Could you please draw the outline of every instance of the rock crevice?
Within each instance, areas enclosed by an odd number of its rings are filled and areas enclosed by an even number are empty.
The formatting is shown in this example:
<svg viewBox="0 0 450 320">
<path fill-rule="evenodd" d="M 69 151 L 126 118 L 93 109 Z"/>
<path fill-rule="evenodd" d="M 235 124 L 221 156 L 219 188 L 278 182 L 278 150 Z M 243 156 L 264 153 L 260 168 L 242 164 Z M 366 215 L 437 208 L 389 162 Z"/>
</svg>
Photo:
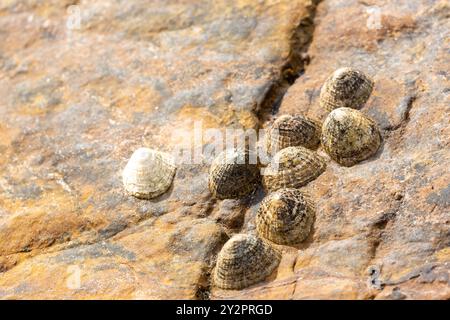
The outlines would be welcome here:
<svg viewBox="0 0 450 320">
<path fill-rule="evenodd" d="M 314 23 L 317 7 L 322 0 L 312 0 L 306 6 L 305 14 L 301 18 L 297 26 L 292 32 L 289 42 L 290 46 L 289 53 L 287 60 L 280 69 L 278 79 L 275 79 L 263 99 L 260 105 L 256 111 L 256 115 L 261 126 L 273 115 L 277 113 L 283 97 L 288 89 L 303 72 L 310 60 L 308 53 L 308 49 L 313 39 L 314 27 Z"/>
</svg>

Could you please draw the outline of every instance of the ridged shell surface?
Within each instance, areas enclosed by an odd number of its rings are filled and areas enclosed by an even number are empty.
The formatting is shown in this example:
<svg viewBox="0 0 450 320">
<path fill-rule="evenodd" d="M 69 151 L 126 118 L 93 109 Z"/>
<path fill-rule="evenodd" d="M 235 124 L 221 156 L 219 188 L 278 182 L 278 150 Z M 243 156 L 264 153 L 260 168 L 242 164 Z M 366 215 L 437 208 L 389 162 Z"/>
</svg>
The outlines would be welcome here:
<svg viewBox="0 0 450 320">
<path fill-rule="evenodd" d="M 263 183 L 267 191 L 274 191 L 283 188 L 299 188 L 318 177 L 326 168 L 326 164 L 323 158 L 313 151 L 303 147 L 288 147 L 278 152 L 272 159 L 270 163 L 265 169 L 263 177 Z"/>
<path fill-rule="evenodd" d="M 309 196 L 297 189 L 287 188 L 275 191 L 264 198 L 257 213 L 256 222 L 256 227 L 259 235 L 264 238 L 278 244 L 282 244 L 286 245 L 299 243 L 306 239 L 310 232 L 314 220 L 315 212 L 314 206 Z"/>
<path fill-rule="evenodd" d="M 213 279 L 215 286 L 224 289 L 235 290 L 242 289 L 262 281 L 270 275 L 278 267 L 281 257 L 280 252 L 269 244 L 256 236 L 245 234 L 237 234 L 227 241 L 218 255 L 216 266 L 213 273 Z"/>
<path fill-rule="evenodd" d="M 138 148 L 132 155 L 124 169 L 122 174 L 123 184 L 126 191 L 130 194 L 141 199 L 149 199 L 154 198 L 164 193 L 170 188 L 176 171 L 176 167 L 172 158 L 169 154 L 146 148 Z"/>
<path fill-rule="evenodd" d="M 371 94 L 374 85 L 372 80 L 362 72 L 351 68 L 341 68 L 337 70 L 327 79 L 322 87 L 320 95 L 320 106 L 329 112 L 336 108 L 343 107 L 358 109 L 367 101 Z"/>
<path fill-rule="evenodd" d="M 213 161 L 210 168 L 209 177 L 209 188 L 214 197 L 221 199 L 235 199 L 244 197 L 255 190 L 260 180 L 260 176 L 259 169 L 256 162 L 256 156 L 252 157 L 250 152 L 239 149 L 232 148 L 224 151 L 217 156 Z"/>
<path fill-rule="evenodd" d="M 311 149 L 316 149 L 320 142 L 321 125 L 316 121 L 308 117 L 300 115 L 283 115 L 274 121 L 268 131 L 265 137 L 266 141 L 265 145 L 267 151 L 273 154 L 287 147 L 294 146 L 302 146 Z"/>
<path fill-rule="evenodd" d="M 324 121 L 322 129 L 322 144 L 325 150 L 333 160 L 342 165 L 347 166 L 351 166 L 374 155 L 380 147 L 381 141 L 381 136 L 377 124 L 372 120 L 366 116 L 360 111 L 348 108 L 338 108 L 330 113 Z"/>
</svg>

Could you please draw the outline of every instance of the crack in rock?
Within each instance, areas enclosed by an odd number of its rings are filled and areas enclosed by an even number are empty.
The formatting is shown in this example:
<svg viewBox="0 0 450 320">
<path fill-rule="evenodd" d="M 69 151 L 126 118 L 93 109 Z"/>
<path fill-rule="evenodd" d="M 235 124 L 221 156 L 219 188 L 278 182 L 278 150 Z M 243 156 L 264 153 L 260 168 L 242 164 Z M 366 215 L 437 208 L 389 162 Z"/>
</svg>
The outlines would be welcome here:
<svg viewBox="0 0 450 320">
<path fill-rule="evenodd" d="M 271 116 L 277 113 L 283 98 L 288 89 L 295 81 L 299 77 L 303 74 L 306 66 L 309 62 L 310 59 L 307 53 L 309 47 L 313 39 L 313 34 L 315 27 L 314 22 L 317 6 L 323 0 L 313 0 L 307 8 L 308 12 L 307 16 L 303 17 L 293 32 L 290 40 L 291 48 L 287 61 L 280 70 L 279 77 L 270 87 L 256 112 L 256 115 L 260 121 L 261 126 L 272 117 Z"/>
<path fill-rule="evenodd" d="M 417 95 L 415 94 L 409 94 L 411 95 L 407 95 L 402 101 L 401 104 L 404 105 L 402 108 L 403 109 L 399 123 L 391 125 L 385 128 L 386 131 L 395 131 L 402 127 L 406 126 L 409 121 L 410 117 L 410 112 L 416 99 L 417 99 Z"/>
</svg>

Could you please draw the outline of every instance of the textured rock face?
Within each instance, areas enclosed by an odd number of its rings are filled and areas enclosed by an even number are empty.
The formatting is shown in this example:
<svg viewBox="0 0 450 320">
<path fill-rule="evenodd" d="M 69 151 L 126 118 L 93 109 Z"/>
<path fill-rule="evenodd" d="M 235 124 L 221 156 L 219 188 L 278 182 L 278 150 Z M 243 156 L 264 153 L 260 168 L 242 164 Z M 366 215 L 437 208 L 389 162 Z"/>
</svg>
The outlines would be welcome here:
<svg viewBox="0 0 450 320">
<path fill-rule="evenodd" d="M 0 3 L 0 152 L 0 298 L 145 298 L 209 298 L 209 273 L 220 248 L 232 232 L 254 232 L 254 217 L 263 194 L 261 190 L 252 198 L 241 201 L 211 199 L 207 184 L 208 165 L 179 166 L 170 192 L 152 201 L 134 199 L 123 192 L 120 173 L 131 153 L 141 145 L 169 152 L 191 133 L 195 120 L 203 120 L 203 127 L 259 127 L 294 73 L 301 69 L 310 36 L 313 5 L 306 1 L 112 1 L 10 1 Z M 446 1 L 391 1 L 363 3 L 358 1 L 326 0 L 317 6 L 313 39 L 308 51 L 310 63 L 284 96 L 278 113 L 303 113 L 323 121 L 324 111 L 319 108 L 320 85 L 333 70 L 349 65 L 371 74 L 375 82 L 373 94 L 361 111 L 374 119 L 382 129 L 383 145 L 375 156 L 348 169 L 329 160 L 326 171 L 306 188 L 316 202 L 317 212 L 312 232 L 305 243 L 296 247 L 280 246 L 283 256 L 275 278 L 241 291 L 211 290 L 211 298 L 276 298 L 283 299 L 336 298 L 380 299 L 449 298 L 450 228 L 448 91 L 448 35 L 450 10 Z M 80 13 L 79 29 L 76 14 Z"/>
</svg>

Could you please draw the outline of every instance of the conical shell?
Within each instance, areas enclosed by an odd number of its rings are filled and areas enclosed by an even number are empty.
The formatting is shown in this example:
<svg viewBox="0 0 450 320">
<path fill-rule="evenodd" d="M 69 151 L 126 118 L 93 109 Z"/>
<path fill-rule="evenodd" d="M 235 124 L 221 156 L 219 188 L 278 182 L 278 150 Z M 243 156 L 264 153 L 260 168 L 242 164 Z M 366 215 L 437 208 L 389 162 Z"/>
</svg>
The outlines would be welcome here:
<svg viewBox="0 0 450 320">
<path fill-rule="evenodd" d="M 373 81 L 362 72 L 351 68 L 340 68 L 333 73 L 326 81 L 321 90 L 320 97 L 320 106 L 330 112 L 334 109 L 341 107 L 345 107 L 359 109 L 369 98 L 373 89 Z"/>
<path fill-rule="evenodd" d="M 215 158 L 211 165 L 209 175 L 209 188 L 214 197 L 221 199 L 234 199 L 244 197 L 255 190 L 260 180 L 259 169 L 256 162 L 256 156 L 249 156 L 251 155 L 248 151 L 244 151 L 239 149 L 232 148 L 224 151 Z"/>
<path fill-rule="evenodd" d="M 242 289 L 259 282 L 268 277 L 278 266 L 281 258 L 280 252 L 258 237 L 246 234 L 237 234 L 232 237 L 223 247 L 218 256 L 216 266 L 213 273 L 213 280 L 215 285 L 220 288 L 234 290 Z"/>
<path fill-rule="evenodd" d="M 256 227 L 259 235 L 264 238 L 278 244 L 284 244 L 286 245 L 299 243 L 306 239 L 310 232 L 314 220 L 315 212 L 314 205 L 308 196 L 299 190 L 290 188 L 281 189 L 268 195 L 262 201 L 256 217 Z"/>
<path fill-rule="evenodd" d="M 334 160 L 338 163 L 345 166 L 351 166 L 359 162 L 368 158 L 377 152 L 381 142 L 381 136 L 377 125 L 374 121 L 367 117 L 360 111 L 348 108 L 338 108 L 331 112 L 325 120 L 322 129 L 322 142 L 324 149 L 330 156 Z"/>
<path fill-rule="evenodd" d="M 299 188 L 318 177 L 326 168 L 326 164 L 323 158 L 313 151 L 303 147 L 289 147 L 280 151 L 272 158 L 271 162 L 264 171 L 263 179 L 263 183 L 267 191 L 274 191 L 283 188 Z"/>
<path fill-rule="evenodd" d="M 321 125 L 316 121 L 305 116 L 299 115 L 291 116 L 293 115 L 283 115 L 274 121 L 269 129 L 265 138 L 267 151 L 273 154 L 287 147 L 294 146 L 302 146 L 311 149 L 316 149 L 320 142 Z"/>
<path fill-rule="evenodd" d="M 166 192 L 172 184 L 176 169 L 173 159 L 169 154 L 146 148 L 138 148 L 132 155 L 123 171 L 122 177 L 125 190 L 130 194 L 138 198 L 145 199 L 149 199 L 154 198 Z"/>
</svg>

